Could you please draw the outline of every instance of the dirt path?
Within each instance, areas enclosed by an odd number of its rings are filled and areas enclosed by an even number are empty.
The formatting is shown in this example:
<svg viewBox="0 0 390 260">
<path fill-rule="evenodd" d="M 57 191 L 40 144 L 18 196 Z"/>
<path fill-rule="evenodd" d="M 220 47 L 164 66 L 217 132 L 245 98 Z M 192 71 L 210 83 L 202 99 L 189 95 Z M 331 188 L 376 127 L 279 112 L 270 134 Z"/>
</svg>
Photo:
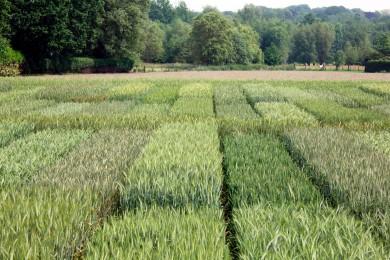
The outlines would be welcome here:
<svg viewBox="0 0 390 260">
<path fill-rule="evenodd" d="M 376 80 L 381 81 L 390 81 L 390 73 L 367 73 L 345 72 L 309 71 L 200 71 L 202 72 L 194 71 L 185 71 L 183 72 L 164 72 L 142 73 L 116 74 L 90 74 L 58 76 L 44 76 L 47 77 L 65 77 L 88 78 L 97 78 L 101 77 L 109 79 L 112 78 L 119 78 L 124 79 L 129 78 L 140 79 L 208 79 L 223 80 L 221 79 L 230 80 L 265 80 L 318 80 L 325 81 L 329 80 L 344 81 Z"/>
</svg>

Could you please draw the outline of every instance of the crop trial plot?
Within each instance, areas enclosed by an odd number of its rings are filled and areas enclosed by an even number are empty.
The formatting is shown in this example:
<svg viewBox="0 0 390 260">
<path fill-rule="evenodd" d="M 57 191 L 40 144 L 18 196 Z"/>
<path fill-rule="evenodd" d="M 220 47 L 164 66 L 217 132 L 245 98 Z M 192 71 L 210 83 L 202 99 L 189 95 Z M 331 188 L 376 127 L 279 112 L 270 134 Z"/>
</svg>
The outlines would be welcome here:
<svg viewBox="0 0 390 260">
<path fill-rule="evenodd" d="M 222 75 L 239 78 L 233 80 L 143 79 L 155 74 L 142 73 L 126 75 L 41 76 L 0 79 L 0 227 L 0 259 L 390 259 L 390 253 L 390 95 L 388 83 L 376 81 L 260 80 L 237 80 L 243 75 L 229 72 Z M 267 79 L 272 75 L 256 71 Z M 329 72 L 315 74 L 322 78 Z M 361 78 L 364 73 L 356 73 L 355 77 Z"/>
</svg>

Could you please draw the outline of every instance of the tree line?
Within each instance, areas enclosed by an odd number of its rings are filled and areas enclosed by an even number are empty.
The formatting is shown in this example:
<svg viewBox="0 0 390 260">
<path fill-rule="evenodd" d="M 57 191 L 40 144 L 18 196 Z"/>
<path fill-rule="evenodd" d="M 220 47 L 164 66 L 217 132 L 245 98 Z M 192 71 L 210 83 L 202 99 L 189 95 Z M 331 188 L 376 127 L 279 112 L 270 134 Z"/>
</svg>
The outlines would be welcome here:
<svg viewBox="0 0 390 260">
<path fill-rule="evenodd" d="M 0 0 L 0 60 L 10 59 L 19 60 L 24 56 L 24 69 L 30 72 L 41 72 L 48 61 L 59 64 L 68 57 L 89 57 L 102 59 L 113 58 L 128 58 L 149 62 L 172 63 L 190 63 L 211 65 L 264 63 L 270 65 L 276 65 L 288 63 L 333 63 L 337 65 L 346 64 L 362 64 L 369 59 L 376 59 L 390 56 L 390 17 L 387 13 L 373 12 L 364 12 L 358 9 L 351 10 L 341 7 L 335 7 L 311 9 L 305 5 L 276 9 L 248 5 L 237 12 L 220 12 L 212 7 L 207 7 L 201 12 L 190 11 L 183 1 L 175 7 L 167 0 Z"/>
</svg>

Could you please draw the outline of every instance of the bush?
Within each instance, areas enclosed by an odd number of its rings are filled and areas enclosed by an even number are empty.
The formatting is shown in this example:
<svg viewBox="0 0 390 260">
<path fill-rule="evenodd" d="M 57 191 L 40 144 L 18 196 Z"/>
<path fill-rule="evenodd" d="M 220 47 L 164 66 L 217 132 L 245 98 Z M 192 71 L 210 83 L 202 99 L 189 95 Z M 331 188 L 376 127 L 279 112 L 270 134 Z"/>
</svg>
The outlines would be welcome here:
<svg viewBox="0 0 390 260">
<path fill-rule="evenodd" d="M 45 71 L 55 73 L 69 73 L 67 72 L 76 73 L 125 73 L 131 71 L 133 68 L 135 61 L 133 58 L 124 58 L 116 59 L 112 58 L 108 59 L 97 59 L 86 57 L 73 57 L 56 60 L 46 60 Z"/>
<path fill-rule="evenodd" d="M 20 74 L 20 66 L 23 61 L 23 57 L 22 54 L 12 49 L 8 41 L 0 37 L 0 76 L 15 76 L 19 74 Z"/>
<path fill-rule="evenodd" d="M 375 60 L 367 61 L 365 69 L 365 72 L 371 73 L 380 72 L 390 72 L 390 58 L 385 58 L 387 59 Z"/>
</svg>

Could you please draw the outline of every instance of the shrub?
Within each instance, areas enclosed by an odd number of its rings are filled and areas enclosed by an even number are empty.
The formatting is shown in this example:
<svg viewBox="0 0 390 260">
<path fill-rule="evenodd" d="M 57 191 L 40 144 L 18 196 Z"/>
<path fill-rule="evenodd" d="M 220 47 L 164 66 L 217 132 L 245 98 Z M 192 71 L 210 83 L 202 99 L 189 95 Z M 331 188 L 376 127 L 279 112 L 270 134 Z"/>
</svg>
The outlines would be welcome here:
<svg viewBox="0 0 390 260">
<path fill-rule="evenodd" d="M 131 71 L 134 67 L 135 61 L 133 58 L 126 58 L 116 59 L 112 58 L 108 59 L 97 59 L 85 57 L 74 57 L 70 58 L 63 58 L 60 60 L 52 60 L 46 59 L 45 62 L 46 63 L 45 68 L 46 72 L 59 73 L 66 73 L 70 72 L 77 73 L 108 73 L 123 72 L 123 73 Z"/>
<path fill-rule="evenodd" d="M 390 72 L 390 59 L 382 59 L 380 60 L 371 60 L 366 62 L 365 71 L 366 72 L 372 73 L 379 72 Z"/>
<path fill-rule="evenodd" d="M 21 53 L 14 50 L 13 50 L 9 44 L 5 39 L 0 36 L 0 77 L 5 76 L 15 76 L 20 74 L 20 66 L 24 59 Z"/>
</svg>

